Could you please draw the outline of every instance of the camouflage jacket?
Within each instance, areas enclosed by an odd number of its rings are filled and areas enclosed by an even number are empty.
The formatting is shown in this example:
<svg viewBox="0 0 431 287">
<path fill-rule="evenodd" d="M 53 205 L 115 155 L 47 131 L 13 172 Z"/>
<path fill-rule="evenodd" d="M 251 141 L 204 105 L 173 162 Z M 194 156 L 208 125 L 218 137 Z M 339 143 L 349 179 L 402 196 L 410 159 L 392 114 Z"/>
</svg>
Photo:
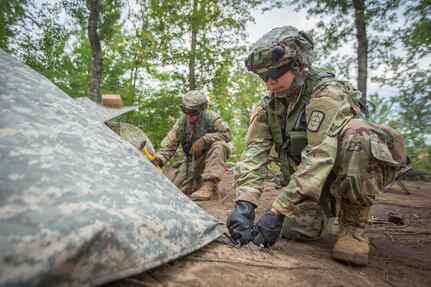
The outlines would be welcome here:
<svg viewBox="0 0 431 287">
<path fill-rule="evenodd" d="M 179 118 L 163 140 L 162 140 L 160 149 L 155 156 L 156 157 L 162 160 L 163 164 L 171 158 L 175 154 L 177 149 L 180 144 L 184 145 L 185 140 L 192 144 L 203 135 L 205 137 L 205 141 L 208 146 L 217 141 L 221 141 L 230 142 L 232 139 L 232 135 L 229 127 L 227 123 L 223 121 L 221 117 L 216 113 L 210 110 L 206 110 L 201 113 L 198 121 L 193 124 L 187 122 L 184 115 Z"/>
<path fill-rule="evenodd" d="M 288 101 L 281 100 L 270 94 L 261 100 L 251 117 L 246 140 L 247 146 L 235 171 L 235 180 L 233 186 L 239 191 L 237 200 L 245 200 L 258 205 L 263 186 L 266 166 L 269 161 L 269 153 L 275 142 L 269 119 L 272 114 L 277 114 L 285 122 L 292 116 L 292 112 L 304 96 L 306 96 L 304 132 L 306 136 L 306 147 L 300 151 L 300 156 L 296 155 L 289 158 L 293 172 L 289 184 L 285 189 L 285 193 L 297 192 L 299 194 L 319 198 L 326 179 L 332 169 L 336 155 L 338 142 L 336 136 L 349 121 L 353 118 L 359 117 L 360 108 L 352 98 L 353 88 L 350 83 L 335 80 L 331 77 L 326 77 L 319 80 L 308 76 L 304 88 L 308 94 L 301 93 Z"/>
</svg>

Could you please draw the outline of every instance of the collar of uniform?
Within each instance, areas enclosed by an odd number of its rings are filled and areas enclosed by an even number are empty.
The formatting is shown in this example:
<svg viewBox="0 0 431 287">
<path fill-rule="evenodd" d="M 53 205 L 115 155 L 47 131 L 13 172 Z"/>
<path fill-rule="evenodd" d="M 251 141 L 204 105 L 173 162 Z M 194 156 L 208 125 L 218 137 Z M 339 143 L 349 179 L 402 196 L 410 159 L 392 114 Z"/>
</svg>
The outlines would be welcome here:
<svg viewBox="0 0 431 287">
<path fill-rule="evenodd" d="M 283 102 L 283 99 L 277 98 L 279 97 L 274 96 L 269 103 L 268 106 L 274 114 L 282 115 L 286 113 L 287 107 Z"/>
<path fill-rule="evenodd" d="M 301 98 L 301 97 L 303 90 L 303 84 L 299 89 L 297 93 L 295 93 L 294 97 L 293 95 L 290 102 L 289 100 L 289 104 L 287 110 L 287 115 L 289 115 L 294 108 L 298 103 Z"/>
</svg>

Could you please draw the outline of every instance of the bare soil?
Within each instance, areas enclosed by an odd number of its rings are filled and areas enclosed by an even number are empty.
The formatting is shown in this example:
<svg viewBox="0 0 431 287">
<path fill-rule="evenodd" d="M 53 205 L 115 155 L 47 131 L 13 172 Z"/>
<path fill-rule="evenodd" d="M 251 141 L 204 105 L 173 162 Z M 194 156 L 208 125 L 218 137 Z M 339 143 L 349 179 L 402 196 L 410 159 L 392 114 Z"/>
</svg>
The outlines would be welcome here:
<svg viewBox="0 0 431 287">
<path fill-rule="evenodd" d="M 431 286 L 431 182 L 410 181 L 402 180 L 410 195 L 403 191 L 399 184 L 395 183 L 378 196 L 371 210 L 371 218 L 366 230 L 370 241 L 369 265 L 364 267 L 352 266 L 347 263 L 332 260 L 332 248 L 336 240 L 338 229 L 337 225 L 330 234 L 320 240 L 308 242 L 290 241 L 281 238 L 270 250 L 260 250 L 252 244 L 238 248 L 232 245 L 225 235 L 201 249 L 181 258 L 141 274 L 108 284 L 112 286 L 288 286 Z M 227 173 L 219 185 L 219 194 L 210 201 L 196 202 L 199 206 L 224 223 L 235 202 L 235 191 L 231 188 L 232 175 Z M 277 190 L 272 182 L 268 180 L 265 184 L 265 191 L 261 199 L 261 205 L 256 209 L 258 219 L 281 190 Z M 172 170 L 166 169 L 165 173 L 168 177 L 172 176 Z"/>
</svg>

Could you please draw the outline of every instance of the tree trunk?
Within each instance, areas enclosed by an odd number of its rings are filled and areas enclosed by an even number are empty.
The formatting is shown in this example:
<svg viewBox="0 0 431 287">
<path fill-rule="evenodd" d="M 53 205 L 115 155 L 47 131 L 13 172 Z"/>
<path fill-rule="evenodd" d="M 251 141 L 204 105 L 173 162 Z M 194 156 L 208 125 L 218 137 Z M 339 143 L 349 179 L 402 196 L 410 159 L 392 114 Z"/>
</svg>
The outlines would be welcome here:
<svg viewBox="0 0 431 287">
<path fill-rule="evenodd" d="M 368 41 L 366 33 L 365 7 L 365 0 L 353 0 L 353 4 L 355 12 L 355 24 L 357 32 L 356 36 L 358 43 L 357 51 L 358 57 L 358 75 L 357 79 L 358 85 L 358 89 L 363 95 L 364 99 L 366 99 L 367 88 L 368 62 Z"/>
<path fill-rule="evenodd" d="M 190 85 L 189 86 L 190 90 L 195 90 L 196 88 L 196 58 L 197 36 L 197 20 L 195 15 L 197 14 L 198 6 L 197 0 L 193 0 L 193 9 L 191 23 L 191 47 L 189 63 L 189 81 Z"/>
<path fill-rule="evenodd" d="M 90 12 L 88 26 L 88 35 L 91 46 L 92 54 L 92 69 L 90 85 L 88 96 L 92 100 L 98 103 L 100 102 L 100 86 L 102 75 L 102 53 L 100 40 L 97 29 L 99 20 L 100 10 L 100 5 L 99 0 L 88 0 L 87 2 Z"/>
</svg>

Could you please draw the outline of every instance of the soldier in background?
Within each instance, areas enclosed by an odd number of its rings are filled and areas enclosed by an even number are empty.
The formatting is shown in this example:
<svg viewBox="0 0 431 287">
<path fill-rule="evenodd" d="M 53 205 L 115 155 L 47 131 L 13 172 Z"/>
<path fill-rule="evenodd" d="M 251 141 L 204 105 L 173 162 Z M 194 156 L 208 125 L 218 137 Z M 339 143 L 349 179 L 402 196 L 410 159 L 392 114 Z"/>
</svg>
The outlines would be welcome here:
<svg viewBox="0 0 431 287">
<path fill-rule="evenodd" d="M 333 250 L 333 258 L 365 266 L 368 262 L 369 246 L 365 231 L 370 209 L 376 194 L 394 179 L 399 171 L 407 162 L 403 138 L 398 132 L 388 127 L 371 123 L 367 119 L 367 109 L 361 94 L 348 82 L 336 80 L 333 74 L 316 72 L 310 67 L 316 55 L 313 49 L 314 43 L 309 35 L 290 26 L 273 29 L 254 44 L 246 62 L 247 69 L 262 77 L 270 93 L 261 100 L 251 117 L 247 135 L 247 146 L 237 166 L 234 185 L 237 192 L 236 204 L 227 220 L 227 226 L 233 239 L 242 244 L 246 244 L 250 241 L 259 246 L 273 246 L 281 234 L 288 239 L 310 240 L 319 238 L 327 232 L 331 217 L 339 216 L 340 233 Z M 255 210 L 263 191 L 264 175 L 270 149 L 275 144 L 284 178 L 284 189 L 254 226 Z"/>
<path fill-rule="evenodd" d="M 224 173 L 225 164 L 230 154 L 230 150 L 227 143 L 233 139 L 228 125 L 221 118 L 218 114 L 207 109 L 207 101 L 204 95 L 199 91 L 189 91 L 183 98 L 180 107 L 184 115 L 179 118 L 171 129 L 161 143 L 161 148 L 154 157 L 152 163 L 157 166 L 162 166 L 175 154 L 180 143 L 186 157 L 181 165 L 176 171 L 172 182 L 187 195 L 191 195 L 192 200 L 209 200 L 217 189 L 218 183 L 221 179 Z M 201 179 L 203 182 L 201 188 L 193 193 Z"/>
</svg>

